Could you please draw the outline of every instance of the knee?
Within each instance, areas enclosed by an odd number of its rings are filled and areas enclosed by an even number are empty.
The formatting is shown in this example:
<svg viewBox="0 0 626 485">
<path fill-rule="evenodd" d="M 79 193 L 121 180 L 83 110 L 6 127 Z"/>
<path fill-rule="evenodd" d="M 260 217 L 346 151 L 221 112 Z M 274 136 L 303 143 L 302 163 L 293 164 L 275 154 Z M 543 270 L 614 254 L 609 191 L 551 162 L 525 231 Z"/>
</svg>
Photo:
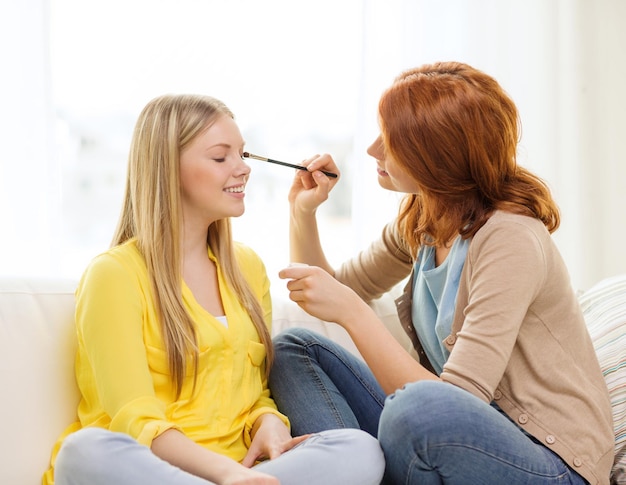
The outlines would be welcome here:
<svg viewBox="0 0 626 485">
<path fill-rule="evenodd" d="M 102 461 L 100 459 L 104 454 L 106 443 L 111 432 L 101 428 L 95 428 L 84 428 L 69 435 L 64 439 L 56 459 L 55 466 L 55 482 L 60 483 L 66 483 L 63 477 L 74 477 L 83 475 L 83 469 L 91 469 Z"/>
<path fill-rule="evenodd" d="M 333 452 L 333 457 L 342 454 L 340 460 L 345 470 L 351 468 L 350 477 L 361 477 L 354 483 L 374 483 L 379 484 L 382 479 L 385 467 L 385 459 L 382 449 L 378 440 L 368 433 L 359 429 L 346 428 L 323 431 L 314 435 L 311 439 L 318 439 L 325 443 Z"/>
<path fill-rule="evenodd" d="M 93 454 L 97 456 L 99 448 L 110 432 L 101 428 L 90 427 L 84 428 L 72 433 L 65 438 L 59 452 L 59 457 L 73 457 L 77 455 L 84 457 L 89 454 Z"/>
<path fill-rule="evenodd" d="M 306 329 L 293 327 L 284 330 L 273 338 L 274 358 L 269 378 L 269 385 L 272 390 L 272 394 L 280 394 L 282 389 L 290 393 L 289 385 L 292 385 L 292 379 L 299 379 L 300 374 L 302 367 L 302 360 L 307 357 L 308 344 L 314 336 L 314 332 Z M 274 395 L 275 399 L 280 396 Z"/>
<path fill-rule="evenodd" d="M 370 434 L 362 430 L 355 428 L 342 428 L 323 431 L 314 434 L 312 438 L 321 440 L 325 442 L 331 447 L 335 447 L 342 449 L 350 450 L 360 456 L 368 456 L 377 459 L 382 457 L 382 452 L 378 440 Z"/>
<path fill-rule="evenodd" d="M 446 418 L 450 394 L 456 390 L 451 384 L 435 381 L 420 381 L 407 385 L 387 398 L 384 405 L 379 424 L 378 437 L 383 447 L 397 445 L 398 441 L 404 438 L 410 440 L 413 435 L 424 436 L 428 434 L 430 429 L 433 429 L 450 417 Z"/>
<path fill-rule="evenodd" d="M 273 343 L 275 354 L 274 361 L 277 367 L 284 365 L 290 366 L 293 359 L 300 359 L 304 357 L 314 355 L 320 346 L 325 347 L 329 345 L 327 339 L 323 336 L 314 331 L 303 328 L 295 327 L 286 329 L 274 337 Z"/>
<path fill-rule="evenodd" d="M 374 483 L 380 483 L 385 469 L 385 460 L 383 451 L 378 440 L 370 434 L 362 430 L 356 429 L 342 429 L 340 430 L 333 430 L 337 433 L 344 434 L 348 443 L 347 448 L 351 450 L 351 455 L 357 458 L 356 463 L 356 467 L 362 467 L 364 463 L 368 463 L 371 468 L 367 475 L 374 474 L 378 475 Z"/>
<path fill-rule="evenodd" d="M 284 330 L 273 338 L 273 342 L 276 352 L 283 351 L 295 347 L 304 347 L 312 342 L 317 340 L 317 334 L 313 331 L 308 329 L 297 327 L 293 327 Z"/>
</svg>

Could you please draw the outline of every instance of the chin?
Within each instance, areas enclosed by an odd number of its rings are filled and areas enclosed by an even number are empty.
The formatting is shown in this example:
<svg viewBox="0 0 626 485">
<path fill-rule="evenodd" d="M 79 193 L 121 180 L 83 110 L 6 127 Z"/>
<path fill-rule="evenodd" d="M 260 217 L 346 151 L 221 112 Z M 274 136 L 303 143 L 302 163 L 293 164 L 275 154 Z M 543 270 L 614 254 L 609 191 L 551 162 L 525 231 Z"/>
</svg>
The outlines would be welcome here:
<svg viewBox="0 0 626 485">
<path fill-rule="evenodd" d="M 378 180 L 379 185 L 386 190 L 397 191 L 388 175 L 383 176 L 379 175 Z"/>
</svg>

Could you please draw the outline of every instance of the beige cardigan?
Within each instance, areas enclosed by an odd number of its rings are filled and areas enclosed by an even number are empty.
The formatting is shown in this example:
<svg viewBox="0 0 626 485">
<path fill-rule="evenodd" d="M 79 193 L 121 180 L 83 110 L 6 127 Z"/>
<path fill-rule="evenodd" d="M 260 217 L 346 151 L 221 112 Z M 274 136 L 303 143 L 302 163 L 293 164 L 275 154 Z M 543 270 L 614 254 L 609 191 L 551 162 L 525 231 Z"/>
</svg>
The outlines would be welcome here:
<svg viewBox="0 0 626 485">
<path fill-rule="evenodd" d="M 545 226 L 537 219 L 497 211 L 472 239 L 461 278 L 451 334 L 443 341 L 451 353 L 441 375 L 442 380 L 461 387 L 487 402 L 495 401 L 512 420 L 556 453 L 591 484 L 608 484 L 614 456 L 614 439 L 611 407 L 606 385 L 565 265 Z M 337 279 L 351 287 L 367 301 L 376 298 L 410 274 L 413 263 L 410 254 L 401 242 L 396 223 L 386 225 L 380 239 L 356 257 L 342 265 L 336 273 Z M 431 369 L 411 322 L 412 276 L 403 295 L 396 301 L 401 322 L 414 344 L 423 365 Z"/>
</svg>

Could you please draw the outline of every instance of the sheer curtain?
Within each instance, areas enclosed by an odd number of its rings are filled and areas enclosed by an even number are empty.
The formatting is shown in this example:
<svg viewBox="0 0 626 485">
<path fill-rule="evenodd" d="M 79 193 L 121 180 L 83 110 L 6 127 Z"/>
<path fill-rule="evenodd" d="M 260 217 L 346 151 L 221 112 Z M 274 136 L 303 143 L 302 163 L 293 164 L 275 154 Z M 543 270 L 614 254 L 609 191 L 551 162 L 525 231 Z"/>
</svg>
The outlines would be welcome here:
<svg viewBox="0 0 626 485">
<path fill-rule="evenodd" d="M 222 97 L 234 110 L 251 152 L 295 162 L 316 152 L 332 152 L 342 169 L 343 179 L 322 211 L 322 234 L 329 257 L 335 265 L 367 244 L 395 214 L 399 197 L 377 186 L 374 162 L 364 152 L 377 133 L 376 106 L 379 95 L 402 69 L 437 60 L 465 61 L 495 76 L 518 104 L 523 126 L 520 161 L 546 179 L 562 208 L 563 221 L 555 236 L 578 289 L 584 289 L 603 277 L 626 272 L 626 256 L 620 245 L 625 238 L 626 158 L 619 144 L 626 133 L 626 95 L 622 87 L 625 77 L 626 3 L 621 0 L 389 0 L 326 0 L 295 6 L 287 0 L 221 2 L 200 0 L 92 3 L 69 0 L 11 0 L 0 3 L 0 57 L 3 73 L 0 83 L 2 99 L 0 177 L 0 274 L 59 275 L 77 277 L 89 258 L 107 246 L 119 211 L 130 129 L 139 110 L 151 97 L 164 92 L 202 92 Z M 254 164 L 246 215 L 235 223 L 235 233 L 258 250 L 272 274 L 288 261 L 286 193 L 292 175 L 289 171 Z"/>
<path fill-rule="evenodd" d="M 562 226 L 554 235 L 568 266 L 576 289 L 585 289 L 600 279 L 626 271 L 626 254 L 622 248 L 626 235 L 626 156 L 621 146 L 626 135 L 626 93 L 623 88 L 626 71 L 624 52 L 626 48 L 626 2 L 619 0 L 522 0 L 518 1 L 484 0 L 408 0 L 387 2 L 365 1 L 363 68 L 361 79 L 361 104 L 371 112 L 380 93 L 396 74 L 408 67 L 439 60 L 457 60 L 466 62 L 496 77 L 518 105 L 522 122 L 522 137 L 518 162 L 542 176 L 551 187 L 562 211 Z M 356 183 L 352 209 L 359 243 L 371 237 L 387 214 L 381 214 L 377 188 L 371 176 L 364 176 Z M 362 152 L 365 145 L 360 137 L 371 138 L 376 127 L 362 122 L 357 129 L 357 149 Z M 370 120 L 368 112 L 361 119 Z"/>
<path fill-rule="evenodd" d="M 59 204 L 60 179 L 54 151 L 54 120 L 52 107 L 49 62 L 47 47 L 49 30 L 47 2 L 43 0 L 8 0 L 0 3 L 0 62 L 2 73 L 0 77 L 0 97 L 2 109 L 0 123 L 0 274 L 36 274 L 49 272 L 59 251 L 56 229 L 60 219 Z"/>
</svg>

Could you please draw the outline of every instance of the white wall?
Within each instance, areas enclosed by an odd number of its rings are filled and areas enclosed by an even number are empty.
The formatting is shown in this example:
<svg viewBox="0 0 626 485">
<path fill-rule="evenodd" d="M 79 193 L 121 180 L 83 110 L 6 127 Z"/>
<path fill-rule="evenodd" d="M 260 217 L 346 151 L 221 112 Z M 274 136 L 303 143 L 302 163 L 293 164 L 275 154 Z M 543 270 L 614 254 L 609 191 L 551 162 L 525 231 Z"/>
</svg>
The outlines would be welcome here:
<svg viewBox="0 0 626 485">
<path fill-rule="evenodd" d="M 243 12 L 254 6 L 254 19 L 220 18 L 230 10 L 222 3 L 207 23 L 206 35 L 214 31 L 210 23 L 229 21 L 233 26 L 219 44 L 212 45 L 205 37 L 186 34 L 187 45 L 177 46 L 177 36 L 170 35 L 171 49 L 152 52 L 152 63 L 178 52 L 176 71 L 168 71 L 167 84 L 149 88 L 147 82 L 160 76 L 143 76 L 135 87 L 128 60 L 117 73 L 116 54 L 105 38 L 89 39 L 90 29 L 84 27 L 62 49 L 76 48 L 77 57 L 66 56 L 66 63 L 86 79 L 59 80 L 52 86 L 50 49 L 50 18 L 61 0 L 6 0 L 0 3 L 0 106 L 0 274 L 67 274 L 78 254 L 82 259 L 109 243 L 111 221 L 117 217 L 119 202 L 102 204 L 97 193 L 92 199 L 74 199 L 72 205 L 99 203 L 83 221 L 76 235 L 89 233 L 90 244 L 73 246 L 74 234 L 68 240 L 67 197 L 71 180 L 61 174 L 70 158 L 58 145 L 60 131 L 54 126 L 58 100 L 82 85 L 88 87 L 96 68 L 116 79 L 115 88 L 129 87 L 130 98 L 139 106 L 144 104 L 152 90 L 203 89 L 210 95 L 216 80 L 185 73 L 185 63 L 210 62 L 193 54 L 194 44 L 206 47 L 202 55 L 226 49 L 234 39 L 242 40 L 230 54 L 240 71 L 221 70 L 223 75 L 248 81 L 245 100 L 233 107 L 244 124 L 256 122 L 264 127 L 256 142 L 269 141 L 273 157 L 300 154 L 334 149 L 320 144 L 320 133 L 345 135 L 346 121 L 338 113 L 353 113 L 353 151 L 339 160 L 345 177 L 336 190 L 351 192 L 352 221 L 331 220 L 323 234 L 331 261 L 336 263 L 377 236 L 383 223 L 395 216 L 398 197 L 378 187 L 372 161 L 364 152 L 376 133 L 376 104 L 380 93 L 402 69 L 437 60 L 459 60 L 475 65 L 497 78 L 520 108 L 523 132 L 519 161 L 549 181 L 562 210 L 562 225 L 555 236 L 571 272 L 574 286 L 583 290 L 601 278 L 626 272 L 626 253 L 620 246 L 626 238 L 626 157 L 622 146 L 626 133 L 626 28 L 626 1 L 618 0 L 353 0 L 354 17 L 341 16 L 332 1 L 317 1 L 308 16 L 299 16 L 286 0 L 267 0 L 262 7 L 250 0 L 239 0 Z M 260 182 L 257 199 L 269 199 L 244 221 L 249 234 L 259 234 L 253 225 L 269 215 L 274 238 L 258 238 L 264 259 L 285 258 L 286 239 L 284 199 L 290 174 L 273 170 L 278 179 L 271 179 L 255 166 Z M 169 30 L 193 10 L 160 16 L 152 11 L 153 35 Z M 122 24 L 108 26 L 109 36 L 140 27 L 126 8 Z M 111 184 L 124 175 L 125 147 L 120 155 Z M 292 116 L 300 98 L 309 102 L 315 94 L 315 106 Z M 213 0 L 198 2 L 174 2 L 178 10 L 210 5 Z M 336 88 L 343 93 L 339 103 L 326 101 Z M 319 130 L 310 130 L 306 111 L 313 113 Z M 125 2 L 110 2 L 97 8 L 122 8 Z M 309 80 L 318 79 L 317 92 L 303 86 Z M 73 159 L 78 170 L 90 171 L 89 165 Z M 86 9 L 71 22 L 81 22 L 91 9 Z M 94 88 L 90 100 L 96 102 L 101 88 Z M 270 77 L 284 66 L 292 66 L 280 76 Z M 273 82 L 265 92 L 260 83 L 269 79 Z M 345 32 L 350 32 L 349 45 L 344 45 Z M 299 142 L 280 145 L 288 137 Z M 260 111 L 249 110 L 255 99 Z M 279 104 L 284 91 L 288 105 Z M 143 39 L 142 49 L 150 45 L 149 39 Z M 106 20 L 115 23 L 116 14 Z"/>
</svg>

